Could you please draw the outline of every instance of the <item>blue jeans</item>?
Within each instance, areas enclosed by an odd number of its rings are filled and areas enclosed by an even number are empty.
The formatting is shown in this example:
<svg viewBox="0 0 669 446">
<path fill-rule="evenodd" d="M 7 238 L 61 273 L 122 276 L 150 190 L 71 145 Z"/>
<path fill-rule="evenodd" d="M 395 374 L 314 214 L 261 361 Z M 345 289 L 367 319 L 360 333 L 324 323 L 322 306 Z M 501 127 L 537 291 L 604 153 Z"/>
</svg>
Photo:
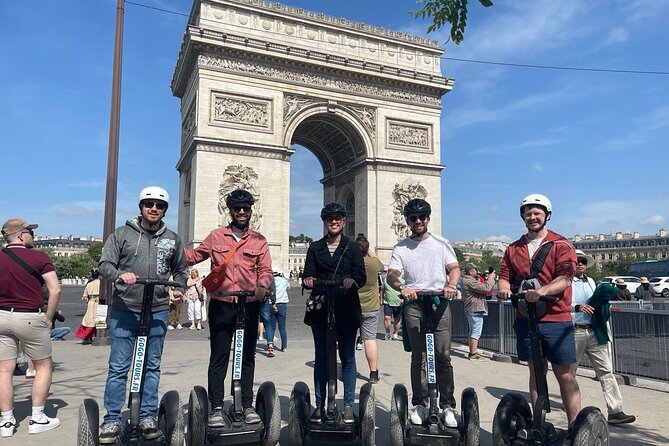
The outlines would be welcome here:
<svg viewBox="0 0 669 446">
<path fill-rule="evenodd" d="M 342 367 L 342 378 L 344 390 L 344 406 L 354 406 L 355 388 L 357 374 L 355 356 L 355 340 L 357 328 L 341 328 L 337 327 L 337 335 L 339 356 Z M 315 352 L 314 379 L 315 402 L 317 407 L 324 406 L 328 379 L 327 372 L 327 334 L 326 325 L 319 325 L 311 325 L 314 340 Z M 334 380 L 338 379 L 335 375 Z"/>
<path fill-rule="evenodd" d="M 104 417 L 104 422 L 115 421 L 121 421 L 121 411 L 126 400 L 126 392 L 127 376 L 130 369 L 133 357 L 135 340 L 139 327 L 140 314 L 124 310 L 114 309 L 109 318 L 109 329 L 111 344 L 108 373 L 104 395 L 104 405 L 107 413 Z M 149 326 L 149 334 L 143 378 L 140 410 L 140 420 L 157 415 L 158 401 L 158 389 L 160 377 L 160 366 L 168 318 L 168 310 L 153 313 Z"/>
<path fill-rule="evenodd" d="M 265 315 L 262 315 L 265 331 L 265 333 L 268 344 L 273 344 L 274 336 L 277 325 L 277 322 L 280 333 L 281 341 L 281 348 L 285 349 L 287 346 L 286 315 L 287 317 L 287 304 L 283 303 L 276 303 L 277 311 L 276 313 L 272 311 L 271 305 L 269 305 L 269 315 L 268 319 L 265 319 Z M 265 306 L 261 307 L 261 312 L 264 311 Z"/>
<path fill-rule="evenodd" d="M 69 327 L 59 327 L 51 329 L 50 334 L 52 340 L 62 340 L 64 336 L 68 334 L 71 330 Z"/>
</svg>

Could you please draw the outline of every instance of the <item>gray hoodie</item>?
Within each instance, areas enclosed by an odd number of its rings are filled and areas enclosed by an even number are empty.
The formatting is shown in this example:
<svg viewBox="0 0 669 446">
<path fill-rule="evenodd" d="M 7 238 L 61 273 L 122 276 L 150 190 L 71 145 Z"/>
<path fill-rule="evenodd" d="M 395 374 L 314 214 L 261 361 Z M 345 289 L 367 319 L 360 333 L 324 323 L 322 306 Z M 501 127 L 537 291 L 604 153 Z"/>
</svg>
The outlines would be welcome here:
<svg viewBox="0 0 669 446">
<path fill-rule="evenodd" d="M 177 234 L 167 228 L 162 221 L 160 228 L 153 235 L 140 226 L 141 216 L 127 221 L 125 226 L 117 228 L 104 245 L 99 265 L 100 274 L 107 280 L 116 281 L 120 275 L 126 272 L 131 272 L 141 279 L 158 279 L 169 280 L 171 276 L 174 281 L 181 283 L 183 287 L 175 289 L 184 293 L 188 276 L 186 260 L 182 243 Z M 141 306 L 143 295 L 143 285 L 137 285 L 129 286 L 115 283 L 112 301 L 112 308 L 127 310 L 137 313 L 141 312 Z M 162 286 L 155 286 L 152 312 L 168 310 L 169 306 L 169 300 L 167 288 Z"/>
</svg>

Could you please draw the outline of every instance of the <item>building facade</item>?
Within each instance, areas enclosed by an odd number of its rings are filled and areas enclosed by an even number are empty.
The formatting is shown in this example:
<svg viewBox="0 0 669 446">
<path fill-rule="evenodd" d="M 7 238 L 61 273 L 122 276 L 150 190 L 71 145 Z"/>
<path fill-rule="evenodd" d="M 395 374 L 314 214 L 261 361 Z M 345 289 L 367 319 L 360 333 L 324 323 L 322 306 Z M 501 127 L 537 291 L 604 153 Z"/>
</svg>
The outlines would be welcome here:
<svg viewBox="0 0 669 446">
<path fill-rule="evenodd" d="M 639 232 L 617 232 L 613 235 L 599 234 L 598 236 L 590 235 L 579 236 L 577 233 L 572 240 L 575 247 L 594 257 L 599 267 L 607 262 L 616 260 L 622 257 L 628 257 L 637 258 L 641 260 L 648 259 L 654 259 L 659 260 L 669 258 L 669 237 L 665 229 L 660 229 L 655 235 L 645 236 L 640 235 Z"/>
<path fill-rule="evenodd" d="M 36 236 L 33 244 L 34 248 L 43 249 L 49 248 L 53 250 L 55 257 L 68 257 L 75 254 L 87 252 L 90 247 L 96 243 L 102 243 L 102 237 L 89 236 L 84 238 L 71 236 L 65 237 L 59 235 L 55 237 L 48 235 L 44 237 Z"/>
</svg>

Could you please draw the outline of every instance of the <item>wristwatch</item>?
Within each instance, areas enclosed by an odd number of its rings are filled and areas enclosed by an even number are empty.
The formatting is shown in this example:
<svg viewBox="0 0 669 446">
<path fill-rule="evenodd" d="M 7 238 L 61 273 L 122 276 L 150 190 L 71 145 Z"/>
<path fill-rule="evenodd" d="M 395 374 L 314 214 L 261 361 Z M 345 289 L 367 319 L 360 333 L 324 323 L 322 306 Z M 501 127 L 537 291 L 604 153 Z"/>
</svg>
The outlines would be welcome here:
<svg viewBox="0 0 669 446">
<path fill-rule="evenodd" d="M 405 289 L 405 285 L 401 285 L 398 287 L 400 292 L 401 291 L 404 289 Z"/>
</svg>

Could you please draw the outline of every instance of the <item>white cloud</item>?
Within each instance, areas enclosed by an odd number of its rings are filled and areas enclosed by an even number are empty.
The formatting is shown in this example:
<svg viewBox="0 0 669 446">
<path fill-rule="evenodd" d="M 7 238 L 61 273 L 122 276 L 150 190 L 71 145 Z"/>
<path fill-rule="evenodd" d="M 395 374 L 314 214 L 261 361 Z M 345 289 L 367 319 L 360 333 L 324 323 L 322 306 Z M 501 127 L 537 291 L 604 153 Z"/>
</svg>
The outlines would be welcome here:
<svg viewBox="0 0 669 446">
<path fill-rule="evenodd" d="M 507 235 L 493 235 L 485 237 L 486 242 L 487 241 L 492 241 L 490 242 L 497 241 L 506 243 L 510 243 L 516 240 L 512 238 Z"/>
<path fill-rule="evenodd" d="M 640 225 L 645 225 L 656 226 L 664 224 L 665 220 L 664 216 L 658 215 L 653 215 L 639 222 Z"/>
<path fill-rule="evenodd" d="M 74 202 L 72 203 L 60 204 L 51 208 L 51 212 L 58 217 L 67 218 L 97 216 L 102 214 L 104 207 L 103 203 L 99 202 Z"/>
<path fill-rule="evenodd" d="M 544 172 L 542 171 L 546 170 L 546 166 L 543 164 L 537 161 L 534 161 L 532 165 L 533 169 L 539 172 Z"/>
<path fill-rule="evenodd" d="M 645 115 L 636 118 L 632 123 L 631 130 L 627 133 L 606 141 L 594 149 L 602 151 L 617 151 L 628 150 L 646 143 L 650 140 L 657 131 L 669 128 L 669 106 L 662 106 L 654 109 Z"/>
<path fill-rule="evenodd" d="M 607 38 L 603 43 L 603 46 L 606 46 L 621 43 L 627 42 L 629 38 L 629 31 L 626 29 L 621 27 L 617 27 L 609 31 Z"/>
</svg>

